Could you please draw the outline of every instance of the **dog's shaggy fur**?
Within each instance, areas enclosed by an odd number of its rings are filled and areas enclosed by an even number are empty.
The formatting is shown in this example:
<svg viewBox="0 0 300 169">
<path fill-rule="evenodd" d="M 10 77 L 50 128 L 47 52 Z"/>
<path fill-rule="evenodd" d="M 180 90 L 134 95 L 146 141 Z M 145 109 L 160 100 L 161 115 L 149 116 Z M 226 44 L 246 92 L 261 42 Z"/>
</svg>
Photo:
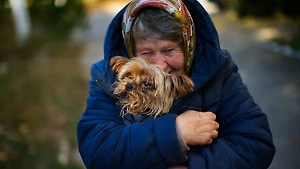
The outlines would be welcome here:
<svg viewBox="0 0 300 169">
<path fill-rule="evenodd" d="M 110 64 L 115 72 L 117 73 L 118 78 L 114 86 L 114 95 L 117 96 L 122 107 L 122 116 L 124 113 L 139 114 L 145 114 L 151 116 L 155 118 L 159 116 L 169 112 L 174 100 L 185 95 L 189 92 L 193 90 L 193 83 L 186 75 L 180 74 L 171 74 L 165 73 L 162 69 L 155 65 L 147 63 L 144 59 L 140 58 L 136 58 L 128 59 L 120 56 L 116 56 L 110 60 Z"/>
</svg>

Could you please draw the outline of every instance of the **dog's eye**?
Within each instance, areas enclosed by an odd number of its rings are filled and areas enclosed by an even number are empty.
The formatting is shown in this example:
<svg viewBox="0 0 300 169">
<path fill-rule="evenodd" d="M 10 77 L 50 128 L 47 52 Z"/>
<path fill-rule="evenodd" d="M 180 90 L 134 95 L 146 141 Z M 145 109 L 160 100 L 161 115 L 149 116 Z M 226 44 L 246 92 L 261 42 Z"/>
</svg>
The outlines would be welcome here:
<svg viewBox="0 0 300 169">
<path fill-rule="evenodd" d="M 142 86 L 144 88 L 151 89 L 155 88 L 154 87 L 151 83 L 147 81 L 143 81 Z"/>
</svg>

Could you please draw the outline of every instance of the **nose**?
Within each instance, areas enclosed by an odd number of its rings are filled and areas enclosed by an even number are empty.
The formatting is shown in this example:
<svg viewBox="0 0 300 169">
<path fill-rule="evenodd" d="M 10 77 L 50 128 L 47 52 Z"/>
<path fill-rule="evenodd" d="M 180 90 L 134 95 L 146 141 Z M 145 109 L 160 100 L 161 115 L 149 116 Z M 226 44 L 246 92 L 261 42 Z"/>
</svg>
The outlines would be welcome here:
<svg viewBox="0 0 300 169">
<path fill-rule="evenodd" d="M 156 54 L 156 56 L 152 58 L 152 63 L 158 66 L 164 71 L 166 71 L 167 67 L 168 69 L 168 64 L 166 58 L 163 54 L 159 53 L 160 54 Z"/>
<path fill-rule="evenodd" d="M 130 84 L 126 84 L 125 87 L 126 91 L 131 91 L 133 88 L 134 87 Z"/>
</svg>

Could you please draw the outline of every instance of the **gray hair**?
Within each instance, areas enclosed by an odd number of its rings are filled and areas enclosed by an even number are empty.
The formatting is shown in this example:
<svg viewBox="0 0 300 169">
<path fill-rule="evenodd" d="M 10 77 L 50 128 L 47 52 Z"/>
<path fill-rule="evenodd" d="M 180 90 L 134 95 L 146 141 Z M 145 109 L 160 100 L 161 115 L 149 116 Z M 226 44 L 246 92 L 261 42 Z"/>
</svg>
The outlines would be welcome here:
<svg viewBox="0 0 300 169">
<path fill-rule="evenodd" d="M 176 21 L 174 17 L 166 11 L 162 9 L 150 7 L 142 9 L 136 18 L 134 22 L 131 30 L 132 34 L 131 38 L 133 43 L 133 48 L 134 54 L 136 50 L 135 47 L 134 39 L 141 39 L 150 41 L 161 40 L 170 40 L 176 42 L 178 42 L 179 46 L 183 49 L 183 42 L 184 42 L 182 29 L 181 28 L 181 24 L 177 21 Z"/>
</svg>

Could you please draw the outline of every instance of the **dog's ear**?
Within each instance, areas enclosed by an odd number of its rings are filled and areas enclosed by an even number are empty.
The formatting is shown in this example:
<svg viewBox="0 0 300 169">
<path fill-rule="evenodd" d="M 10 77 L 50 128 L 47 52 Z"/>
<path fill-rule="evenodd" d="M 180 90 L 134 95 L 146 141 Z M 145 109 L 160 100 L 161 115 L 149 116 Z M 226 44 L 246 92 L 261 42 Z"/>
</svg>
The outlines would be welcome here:
<svg viewBox="0 0 300 169">
<path fill-rule="evenodd" d="M 186 95 L 189 92 L 193 90 L 193 87 L 194 85 L 190 78 L 183 74 L 170 74 L 169 77 L 173 86 L 173 87 L 175 90 L 175 94 L 176 98 L 179 98 Z"/>
<path fill-rule="evenodd" d="M 111 65 L 113 70 L 118 73 L 122 70 L 122 68 L 129 60 L 130 59 L 120 56 L 117 56 L 113 57 L 110 61 L 110 65 Z"/>
</svg>

